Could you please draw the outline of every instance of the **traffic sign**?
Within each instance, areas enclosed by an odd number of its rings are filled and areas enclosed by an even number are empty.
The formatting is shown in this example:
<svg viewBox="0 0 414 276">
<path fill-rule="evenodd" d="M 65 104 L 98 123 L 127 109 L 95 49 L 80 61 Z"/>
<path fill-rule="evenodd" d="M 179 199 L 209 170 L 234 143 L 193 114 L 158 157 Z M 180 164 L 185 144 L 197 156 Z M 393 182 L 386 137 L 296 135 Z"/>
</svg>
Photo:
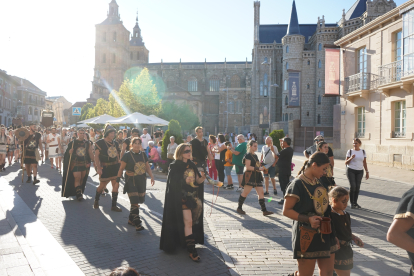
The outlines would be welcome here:
<svg viewBox="0 0 414 276">
<path fill-rule="evenodd" d="M 54 116 L 53 121 L 57 121 L 57 120 Z"/>
<path fill-rule="evenodd" d="M 81 114 L 81 107 L 72 107 L 72 116 L 80 116 Z"/>
</svg>

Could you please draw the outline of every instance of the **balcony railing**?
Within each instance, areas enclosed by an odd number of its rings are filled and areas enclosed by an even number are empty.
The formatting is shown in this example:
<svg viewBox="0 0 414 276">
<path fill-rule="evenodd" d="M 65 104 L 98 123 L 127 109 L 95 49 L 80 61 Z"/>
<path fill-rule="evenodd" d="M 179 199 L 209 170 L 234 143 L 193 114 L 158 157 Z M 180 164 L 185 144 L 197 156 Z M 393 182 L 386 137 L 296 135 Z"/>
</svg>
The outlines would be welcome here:
<svg viewBox="0 0 414 276">
<path fill-rule="evenodd" d="M 400 81 L 401 79 L 404 75 L 403 66 L 402 68 L 403 63 L 402 60 L 400 60 L 379 67 L 378 72 L 379 73 L 378 80 L 378 84 L 379 86 L 388 84 L 394 82 Z"/>
<path fill-rule="evenodd" d="M 345 78 L 345 93 L 350 93 L 365 90 L 369 90 L 373 89 L 372 85 L 373 86 L 376 79 L 374 74 L 362 72 L 354 75 L 348 76 L 350 77 Z"/>
<path fill-rule="evenodd" d="M 396 131 L 392 132 L 392 137 L 395 138 L 402 138 L 406 137 L 406 133 L 404 132 L 394 132 Z"/>
<path fill-rule="evenodd" d="M 362 132 L 356 132 L 355 134 L 355 138 L 365 138 L 365 132 L 364 131 Z"/>
</svg>

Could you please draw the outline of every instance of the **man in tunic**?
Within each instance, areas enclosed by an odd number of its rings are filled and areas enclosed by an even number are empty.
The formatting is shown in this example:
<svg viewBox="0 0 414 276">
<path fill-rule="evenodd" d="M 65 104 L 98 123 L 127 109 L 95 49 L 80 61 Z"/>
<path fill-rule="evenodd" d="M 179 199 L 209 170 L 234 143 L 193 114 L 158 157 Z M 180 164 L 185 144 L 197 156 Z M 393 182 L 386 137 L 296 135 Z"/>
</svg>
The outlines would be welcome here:
<svg viewBox="0 0 414 276">
<path fill-rule="evenodd" d="M 208 142 L 203 138 L 203 128 L 200 126 L 195 129 L 196 134 L 196 138 L 195 138 L 190 142 L 192 149 L 192 155 L 193 161 L 196 165 L 198 168 L 203 167 L 203 169 L 206 165 L 206 160 L 207 156 L 210 160 L 213 160 L 210 150 L 208 146 Z"/>
<path fill-rule="evenodd" d="M 49 156 L 52 170 L 53 168 L 53 163 L 54 165 L 53 159 L 55 159 L 56 169 L 60 171 L 60 165 L 61 167 L 59 160 L 59 150 L 62 152 L 61 142 L 60 137 L 60 135 L 56 133 L 56 127 L 52 127 L 51 129 L 51 133 L 47 135 L 47 139 L 46 141 L 49 148 Z"/>
<path fill-rule="evenodd" d="M 107 124 L 104 129 L 104 138 L 99 140 L 95 144 L 95 165 L 97 172 L 99 175 L 100 184 L 97 189 L 94 203 L 93 207 L 96 209 L 99 208 L 99 202 L 100 196 L 107 185 L 110 181 L 112 184 L 112 205 L 111 210 L 116 212 L 120 212 L 123 210 L 117 206 L 116 206 L 118 194 L 119 183 L 116 182 L 118 172 L 120 167 L 118 151 L 119 147 L 118 143 L 114 141 L 116 130 L 109 124 Z"/>
<path fill-rule="evenodd" d="M 31 183 L 32 178 L 32 171 L 34 179 L 33 184 L 34 185 L 40 182 L 37 178 L 37 171 L 38 161 L 36 157 L 36 152 L 40 146 L 41 156 L 43 158 L 43 148 L 41 134 L 36 131 L 36 125 L 32 123 L 29 127 L 30 136 L 24 141 L 24 162 L 26 170 L 28 177 L 26 183 Z"/>
<path fill-rule="evenodd" d="M 128 222 L 128 224 L 135 226 L 137 231 L 144 230 L 139 214 L 139 204 L 144 203 L 146 191 L 146 179 L 147 181 L 146 173 L 148 173 L 151 178 L 152 187 L 155 183 L 148 161 L 148 158 L 141 148 L 141 138 L 135 137 L 131 141 L 131 150 L 125 153 L 122 158 L 117 180 L 118 184 L 121 178 L 123 171 L 126 170 L 125 179 L 124 194 L 127 193 L 130 200 L 131 207 Z"/>
<path fill-rule="evenodd" d="M 88 175 L 89 175 L 90 166 L 93 159 L 92 147 L 90 145 L 89 141 L 84 139 L 85 135 L 85 129 L 78 129 L 78 138 L 75 140 L 70 142 L 64 156 L 64 163 L 62 183 L 62 197 L 76 196 L 78 201 L 82 201 Z"/>
<path fill-rule="evenodd" d="M 131 140 L 135 137 L 139 137 L 139 130 L 135 128 L 131 130 L 131 137 L 125 139 L 122 144 L 121 156 L 120 157 L 122 161 L 122 158 L 125 153 L 126 152 L 130 150 L 130 148 Z"/>
</svg>

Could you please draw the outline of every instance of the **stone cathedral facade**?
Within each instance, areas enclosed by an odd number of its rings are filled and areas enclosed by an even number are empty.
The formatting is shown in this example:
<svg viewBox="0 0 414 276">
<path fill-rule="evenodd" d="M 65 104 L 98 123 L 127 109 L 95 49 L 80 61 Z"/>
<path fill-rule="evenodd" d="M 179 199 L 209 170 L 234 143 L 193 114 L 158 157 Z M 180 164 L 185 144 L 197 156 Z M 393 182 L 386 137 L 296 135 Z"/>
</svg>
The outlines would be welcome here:
<svg viewBox="0 0 414 276">
<path fill-rule="evenodd" d="M 357 0 L 348 12 L 344 11 L 339 22 L 330 24 L 326 23 L 323 15 L 315 24 L 299 24 L 295 2 L 293 1 L 290 24 L 260 25 L 260 1 L 254 1 L 254 34 L 252 56 L 252 62 L 245 61 L 235 62 L 202 62 L 149 63 L 149 50 L 145 47 L 138 22 L 138 15 L 132 34 L 123 25 L 116 0 L 111 0 L 106 20 L 96 25 L 95 52 L 95 64 L 91 95 L 87 102 L 95 103 L 100 98 L 108 98 L 110 91 L 118 89 L 125 78 L 130 78 L 144 67 L 148 68 L 153 76 L 162 79 L 165 85 L 164 100 L 188 104 L 198 116 L 201 123 L 208 133 L 224 132 L 245 132 L 249 129 L 261 136 L 261 129 L 268 129 L 268 122 L 282 122 L 292 120 L 300 120 L 302 126 L 333 126 L 333 105 L 337 104 L 337 97 L 324 97 L 324 80 L 325 76 L 324 47 L 333 44 L 339 38 L 366 24 L 377 17 L 395 8 L 394 0 Z M 288 93 L 288 74 L 291 70 L 301 72 L 301 83 L 297 90 L 302 95 L 300 106 L 293 108 L 286 104 Z"/>
</svg>

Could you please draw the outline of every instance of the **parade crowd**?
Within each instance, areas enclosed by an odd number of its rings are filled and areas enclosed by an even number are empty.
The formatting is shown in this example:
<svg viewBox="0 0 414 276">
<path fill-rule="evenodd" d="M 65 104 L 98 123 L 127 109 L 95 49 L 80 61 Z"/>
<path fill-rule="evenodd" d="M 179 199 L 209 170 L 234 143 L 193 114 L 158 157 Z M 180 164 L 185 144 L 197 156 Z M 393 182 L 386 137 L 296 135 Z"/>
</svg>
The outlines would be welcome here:
<svg viewBox="0 0 414 276">
<path fill-rule="evenodd" d="M 292 244 L 293 258 L 297 260 L 298 270 L 289 275 L 298 276 L 313 275 L 316 263 L 319 269 L 319 276 L 350 275 L 353 264 L 352 243 L 363 248 L 364 242 L 352 233 L 350 215 L 346 210 L 349 200 L 351 209 L 361 208 L 358 199 L 363 176 L 369 178 L 365 149 L 361 149 L 362 142 L 358 138 L 354 139 L 352 148 L 347 153 L 346 161 L 349 189 L 337 186 L 334 179 L 334 153 L 321 135 L 314 138 L 315 144 L 304 151 L 307 160 L 302 166 L 297 176 L 290 175 L 293 169 L 291 139 L 287 136 L 276 142 L 268 135 L 258 157 L 258 140 L 253 134 L 243 135 L 226 134 L 210 135 L 206 141 L 202 127 L 196 127 L 195 136 L 189 135 L 186 142 L 177 145 L 175 136 L 168 137 L 167 156 L 168 171 L 160 242 L 159 249 L 173 253 L 177 247 L 186 248 L 191 259 L 196 262 L 202 260 L 196 249 L 196 244 L 204 244 L 203 214 L 204 210 L 204 183 L 221 187 L 227 179 L 225 188 L 230 190 L 236 188 L 231 174 L 234 167 L 239 187 L 235 190 L 241 193 L 234 211 L 244 216 L 243 203 L 253 188 L 256 192 L 261 212 L 267 217 L 274 213 L 266 208 L 265 196 L 269 194 L 270 181 L 273 188 L 273 194 L 277 196 L 276 175 L 283 195 L 278 203 L 283 205 L 283 215 L 292 219 Z M 122 212 L 117 202 L 120 185 L 123 181 L 123 193 L 128 195 L 130 202 L 130 211 L 127 223 L 135 228 L 137 232 L 145 230 L 140 215 L 140 205 L 145 202 L 147 180 L 149 176 L 151 185 L 155 184 L 153 170 L 160 170 L 163 131 L 158 130 L 151 136 L 144 127 L 141 135 L 138 129 L 117 130 L 108 123 L 103 130 L 52 128 L 42 129 L 33 124 L 27 128 L 7 129 L 2 126 L 0 136 L 0 170 L 6 171 L 6 162 L 10 166 L 19 161 L 27 176 L 26 183 L 39 184 L 37 173 L 38 163 L 50 159 L 50 167 L 62 173 L 62 197 L 82 201 L 89 172 L 93 166 L 100 179 L 95 194 L 93 208 L 98 209 L 101 195 L 109 193 L 106 187 L 110 182 L 112 186 L 112 195 L 111 211 Z M 387 237 L 389 241 L 406 250 L 414 265 L 414 187 L 403 195 Z M 110 275 L 140 275 L 133 268 L 117 268 Z M 280 152 L 275 144 L 280 143 Z"/>
</svg>

